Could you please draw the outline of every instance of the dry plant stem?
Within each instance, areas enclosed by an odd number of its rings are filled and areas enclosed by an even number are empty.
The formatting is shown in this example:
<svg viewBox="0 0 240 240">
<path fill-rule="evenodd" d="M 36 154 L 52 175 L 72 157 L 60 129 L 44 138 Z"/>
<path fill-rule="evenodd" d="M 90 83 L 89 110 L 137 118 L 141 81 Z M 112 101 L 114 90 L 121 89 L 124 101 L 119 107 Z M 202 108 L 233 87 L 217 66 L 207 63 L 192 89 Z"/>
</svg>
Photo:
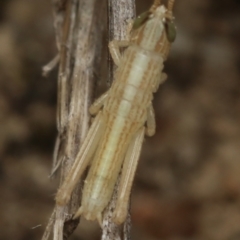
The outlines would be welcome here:
<svg viewBox="0 0 240 240">
<path fill-rule="evenodd" d="M 48 224 L 43 235 L 42 240 L 49 239 L 50 235 L 52 231 L 52 227 L 54 223 L 55 219 L 55 208 L 51 215 L 49 219 Z"/>
<path fill-rule="evenodd" d="M 73 36 L 75 31 L 77 31 L 76 27 L 77 17 L 78 1 L 76 0 L 72 1 L 68 0 L 66 3 L 66 14 L 63 22 L 62 31 L 62 35 L 60 47 L 60 64 L 59 68 L 58 91 L 58 98 L 57 121 L 57 126 L 59 134 L 64 134 L 68 123 L 69 105 L 69 101 L 71 90 L 70 75 L 72 72 L 71 65 L 71 61 L 74 56 L 75 49 Z"/>
<path fill-rule="evenodd" d="M 135 1 L 133 0 L 108 0 L 108 28 L 109 42 L 113 40 L 113 39 L 118 40 L 125 40 L 127 37 L 127 27 L 128 21 L 135 18 L 136 14 Z M 124 240 L 130 239 L 130 225 L 131 227 L 130 213 L 129 213 L 125 222 L 124 223 L 123 227 L 115 224 L 112 220 L 113 210 L 115 209 L 117 197 L 117 191 L 119 183 L 119 179 L 118 179 L 111 201 L 108 206 L 104 212 L 103 217 L 103 229 L 102 236 L 101 240 L 120 240 L 122 235 Z M 114 71 L 113 62 L 109 54 L 108 60 L 109 64 L 108 65 L 108 84 L 110 85 L 113 80 Z"/>
<path fill-rule="evenodd" d="M 117 181 L 111 201 L 108 206 L 104 212 L 103 219 L 102 228 L 103 228 L 101 240 L 121 240 L 121 228 L 112 221 L 113 213 L 116 205 L 117 197 L 117 191 L 120 179 L 118 176 L 118 181 Z"/>
<path fill-rule="evenodd" d="M 130 208 L 131 204 L 129 201 L 128 210 L 128 214 L 123 227 L 123 240 L 130 240 L 131 238 L 131 219 Z"/>
<path fill-rule="evenodd" d="M 42 75 L 45 77 L 47 77 L 50 72 L 55 68 L 59 61 L 59 54 L 57 54 L 47 65 L 43 66 L 42 71 Z"/>
<path fill-rule="evenodd" d="M 109 42 L 113 40 L 126 40 L 127 36 L 127 29 L 128 21 L 133 19 L 136 17 L 136 13 L 135 0 L 108 0 L 108 28 Z M 108 83 L 110 86 L 113 80 L 113 75 L 114 71 L 113 62 L 111 57 L 109 53 L 108 61 L 109 59 L 109 72 Z"/>
<path fill-rule="evenodd" d="M 55 171 L 59 161 L 62 163 L 61 176 L 61 182 L 74 162 L 76 154 L 87 132 L 90 118 L 88 111 L 91 99 L 94 78 L 93 70 L 96 64 L 96 54 L 99 53 L 99 40 L 97 43 L 96 39 L 101 39 L 101 29 L 96 23 L 99 19 L 102 12 L 98 10 L 102 8 L 102 1 L 90 0 L 62 0 L 58 1 L 54 0 L 53 4 L 54 12 L 54 20 L 56 32 L 57 45 L 59 50 L 60 60 L 58 84 L 58 108 L 57 121 L 58 135 L 56 143 L 56 147 L 54 157 L 55 162 L 53 167 Z M 71 200 L 67 206 L 63 207 L 55 207 L 42 239 L 45 240 L 49 239 L 53 224 L 53 239 L 58 240 L 67 239 L 78 225 L 79 219 L 71 220 L 72 216 L 78 208 L 80 203 L 81 189 L 80 183 L 73 192 Z"/>
<path fill-rule="evenodd" d="M 103 225 L 102 223 L 103 228 L 101 240 L 121 240 L 121 236 L 123 236 L 123 240 L 130 240 L 131 224 L 130 208 L 129 207 L 129 212 L 127 218 L 124 223 L 122 228 L 121 226 L 115 224 L 112 220 L 114 210 L 116 206 L 117 197 L 117 193 L 118 187 L 120 181 L 120 177 L 119 177 L 114 190 L 113 196 L 108 206 L 104 212 L 103 219 Z"/>
<path fill-rule="evenodd" d="M 76 41 L 76 51 L 74 67 L 72 75 L 72 87 L 70 97 L 70 102 L 68 116 L 67 134 L 62 167 L 62 180 L 64 179 L 66 174 L 69 170 L 73 163 L 76 155 L 82 142 L 85 137 L 88 130 L 88 125 L 90 121 L 88 112 L 92 90 L 92 86 L 91 82 L 93 81 L 93 67 L 96 48 L 95 47 L 95 39 L 99 38 L 95 35 L 94 37 L 94 30 L 93 26 L 95 15 L 95 0 L 83 0 L 79 2 L 77 17 L 76 28 L 77 43 Z M 74 214 L 79 206 L 80 202 L 81 190 L 79 185 L 74 191 L 72 195 L 72 199 L 66 207 L 58 207 L 56 214 L 56 222 L 54 228 L 54 240 L 60 240 L 63 235 L 67 238 L 69 234 L 65 224 L 65 231 L 62 235 L 64 221 L 68 220 L 66 216 Z"/>
<path fill-rule="evenodd" d="M 75 39 L 73 39 L 74 31 L 76 31 L 75 27 L 77 19 L 76 20 L 77 11 L 78 7 L 77 0 L 71 1 L 69 0 L 64 2 L 60 0 L 58 5 L 55 0 L 55 7 L 58 7 L 58 9 L 54 8 L 54 23 L 56 31 L 56 36 L 57 46 L 59 50 L 60 59 L 58 81 L 58 88 L 57 111 L 57 124 L 58 134 L 55 146 L 53 160 L 53 164 L 51 174 L 53 176 L 60 164 L 63 159 L 64 153 L 64 142 L 66 135 L 68 120 L 70 96 L 71 87 L 71 82 L 70 75 L 73 71 L 71 67 L 71 61 L 75 56 L 75 50 L 74 43 Z M 64 12 L 65 14 L 63 18 L 63 8 L 66 10 Z"/>
</svg>

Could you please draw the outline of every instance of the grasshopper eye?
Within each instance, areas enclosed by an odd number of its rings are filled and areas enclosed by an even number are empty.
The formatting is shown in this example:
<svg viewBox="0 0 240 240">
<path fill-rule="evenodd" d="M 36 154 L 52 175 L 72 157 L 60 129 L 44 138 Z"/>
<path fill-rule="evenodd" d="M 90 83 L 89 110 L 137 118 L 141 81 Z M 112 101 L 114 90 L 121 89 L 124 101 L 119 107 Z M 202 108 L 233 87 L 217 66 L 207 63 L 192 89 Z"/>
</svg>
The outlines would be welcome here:
<svg viewBox="0 0 240 240">
<path fill-rule="evenodd" d="M 170 43 L 174 42 L 174 41 L 176 38 L 176 28 L 173 22 L 167 19 L 166 18 L 165 28 L 167 36 L 167 38 Z"/>
<path fill-rule="evenodd" d="M 137 17 L 134 21 L 133 26 L 132 28 L 135 29 L 139 28 L 141 26 L 148 20 L 149 16 L 151 13 L 150 11 L 145 11 L 147 12 L 144 12 Z"/>
</svg>

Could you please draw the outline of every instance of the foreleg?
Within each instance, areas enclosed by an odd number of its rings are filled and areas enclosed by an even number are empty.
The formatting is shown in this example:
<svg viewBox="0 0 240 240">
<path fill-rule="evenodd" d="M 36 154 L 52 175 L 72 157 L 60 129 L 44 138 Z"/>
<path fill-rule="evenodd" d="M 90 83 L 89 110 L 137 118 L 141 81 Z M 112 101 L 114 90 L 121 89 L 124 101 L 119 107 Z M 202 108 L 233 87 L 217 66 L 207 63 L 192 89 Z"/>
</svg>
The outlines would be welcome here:
<svg viewBox="0 0 240 240">
<path fill-rule="evenodd" d="M 110 54 L 114 62 L 117 66 L 119 66 L 121 59 L 122 56 L 121 55 L 120 48 L 127 47 L 128 47 L 130 43 L 129 42 L 128 40 L 124 40 L 120 41 L 118 40 L 114 40 L 109 43 L 109 48 Z"/>
<path fill-rule="evenodd" d="M 132 140 L 128 148 L 124 161 L 121 176 L 118 192 L 116 207 L 113 214 L 113 220 L 116 224 L 120 224 L 123 223 L 127 216 L 129 199 L 131 191 L 133 181 L 138 163 L 144 137 L 145 128 L 143 126 L 137 133 Z"/>
</svg>

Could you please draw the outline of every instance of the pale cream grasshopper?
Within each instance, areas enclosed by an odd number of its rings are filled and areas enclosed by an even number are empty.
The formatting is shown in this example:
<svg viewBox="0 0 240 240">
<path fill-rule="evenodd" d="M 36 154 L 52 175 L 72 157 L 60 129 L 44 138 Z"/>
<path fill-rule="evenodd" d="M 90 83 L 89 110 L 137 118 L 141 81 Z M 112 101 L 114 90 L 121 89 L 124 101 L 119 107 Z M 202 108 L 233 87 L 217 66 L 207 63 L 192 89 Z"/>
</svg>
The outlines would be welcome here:
<svg viewBox="0 0 240 240">
<path fill-rule="evenodd" d="M 155 134 L 155 119 L 152 105 L 153 93 L 157 91 L 159 85 L 166 79 L 166 74 L 162 73 L 163 67 L 163 63 L 167 58 L 170 46 L 175 38 L 175 28 L 173 21 L 172 9 L 174 4 L 174 0 L 169 0 L 167 7 L 161 5 L 159 0 L 155 0 L 150 10 L 140 15 L 133 23 L 129 35 L 129 39 L 125 41 L 112 41 L 109 45 L 110 52 L 117 67 L 113 83 L 110 89 L 98 99 L 93 104 L 90 108 L 90 113 L 96 116 L 94 120 L 72 167 L 62 185 L 59 189 L 56 198 L 57 205 L 65 205 L 69 200 L 73 190 L 86 168 L 90 165 L 89 171 L 84 184 L 81 206 L 74 217 L 82 215 L 89 220 L 98 220 L 101 225 L 102 221 L 102 214 L 111 199 L 118 176 L 121 171 L 121 177 L 118 192 L 116 207 L 113 214 L 113 221 L 120 225 L 126 218 L 130 193 L 144 137 L 144 135 L 151 136 Z M 122 56 L 120 52 L 120 48 L 126 48 Z"/>
</svg>

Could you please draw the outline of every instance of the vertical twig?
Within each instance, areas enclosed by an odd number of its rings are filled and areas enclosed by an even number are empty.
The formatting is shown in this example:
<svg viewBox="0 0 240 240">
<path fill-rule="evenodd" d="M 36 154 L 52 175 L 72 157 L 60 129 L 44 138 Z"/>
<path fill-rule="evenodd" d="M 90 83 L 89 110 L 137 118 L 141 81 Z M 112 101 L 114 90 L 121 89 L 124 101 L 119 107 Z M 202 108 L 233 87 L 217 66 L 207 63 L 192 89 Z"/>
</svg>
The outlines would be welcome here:
<svg viewBox="0 0 240 240">
<path fill-rule="evenodd" d="M 91 0 L 53 0 L 54 18 L 54 23 L 56 31 L 57 46 L 59 51 L 60 61 L 58 87 L 58 104 L 57 125 L 59 134 L 56 142 L 55 157 L 55 162 L 53 168 L 53 174 L 62 162 L 62 170 L 61 179 L 63 179 L 71 166 L 81 143 L 87 133 L 89 120 L 88 110 L 92 93 L 93 79 L 93 69 L 96 64 L 94 59 L 99 51 L 101 35 L 99 27 L 100 18 L 103 1 Z M 71 220 L 72 215 L 79 206 L 80 202 L 80 185 L 75 189 L 70 202 L 66 207 L 55 207 L 44 234 L 42 240 L 47 240 L 54 224 L 53 239 L 56 240 L 67 239 L 72 233 L 78 224 L 78 220 Z M 109 0 L 108 5 L 108 11 L 109 41 L 113 39 L 121 40 L 126 39 L 127 31 L 127 20 L 135 18 L 135 5 L 134 0 Z M 102 240 L 118 240 L 123 235 L 124 240 L 130 239 L 130 213 L 122 228 L 114 224 L 111 219 L 113 210 L 115 206 L 116 195 L 118 184 L 116 184 L 115 191 L 109 205 L 104 214 L 104 222 L 103 227 Z M 113 79 L 113 64 L 110 59 L 109 70 L 109 77 L 108 82 L 111 83 Z"/>
<path fill-rule="evenodd" d="M 125 40 L 127 37 L 127 27 L 128 21 L 135 18 L 136 16 L 135 0 L 108 0 L 108 37 L 109 41 L 116 40 Z M 113 72 L 114 74 L 113 62 L 110 55 L 109 55 L 108 59 L 109 63 L 109 70 L 108 75 L 109 73 L 108 82 L 110 85 L 113 80 Z"/>
<path fill-rule="evenodd" d="M 123 40 L 127 39 L 127 28 L 128 20 L 135 18 L 135 0 L 108 0 L 108 29 L 109 41 L 114 40 L 112 39 L 119 40 Z M 112 220 L 112 215 L 116 205 L 117 191 L 119 182 L 119 178 L 114 190 L 113 196 L 110 203 L 104 212 L 103 219 L 103 229 L 102 236 L 101 240 L 120 240 L 122 235 L 124 240 L 130 239 L 130 229 L 131 225 L 130 212 L 123 226 L 119 226 L 115 224 Z M 108 59 L 109 64 L 108 69 L 109 70 L 108 75 L 108 84 L 112 83 L 113 79 L 114 71 L 113 62 L 110 55 Z"/>
<path fill-rule="evenodd" d="M 100 59 L 95 55 L 99 54 L 99 49 L 101 41 L 102 27 L 99 28 L 99 21 L 103 2 L 95 0 L 54 0 L 53 4 L 54 14 L 54 20 L 56 32 L 57 46 L 59 51 L 60 61 L 58 83 L 58 104 L 57 119 L 58 137 L 56 143 L 54 172 L 60 161 L 62 163 L 61 176 L 61 182 L 75 160 L 75 157 L 88 130 L 89 120 L 88 108 L 91 102 L 91 98 L 94 78 L 93 70 L 96 64 L 96 59 Z M 80 183 L 73 192 L 71 200 L 67 206 L 55 208 L 49 222 L 42 239 L 47 240 L 53 227 L 53 239 L 58 240 L 67 239 L 72 233 L 78 224 L 79 220 L 71 220 L 72 216 L 79 207 L 81 194 Z"/>
</svg>

